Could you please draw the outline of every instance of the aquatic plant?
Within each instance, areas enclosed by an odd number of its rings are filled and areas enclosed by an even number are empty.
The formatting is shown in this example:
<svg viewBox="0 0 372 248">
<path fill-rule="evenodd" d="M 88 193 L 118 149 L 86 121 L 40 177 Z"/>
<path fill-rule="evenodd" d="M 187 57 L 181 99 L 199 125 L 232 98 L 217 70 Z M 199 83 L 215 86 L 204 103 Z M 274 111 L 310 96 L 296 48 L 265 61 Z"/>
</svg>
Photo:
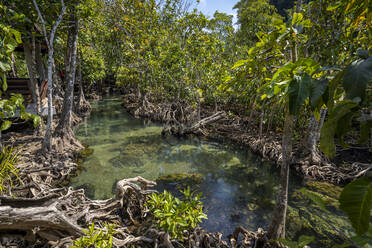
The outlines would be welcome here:
<svg viewBox="0 0 372 248">
<path fill-rule="evenodd" d="M 152 194 L 146 204 L 150 209 L 154 216 L 155 221 L 158 227 L 162 229 L 170 234 L 172 238 L 183 240 L 184 231 L 190 231 L 198 226 L 198 224 L 202 222 L 202 219 L 207 219 L 207 215 L 203 211 L 203 205 L 201 201 L 201 193 L 196 195 L 192 193 L 189 187 L 181 191 L 185 198 L 183 201 L 175 197 L 170 193 L 165 190 L 162 194 Z"/>
</svg>

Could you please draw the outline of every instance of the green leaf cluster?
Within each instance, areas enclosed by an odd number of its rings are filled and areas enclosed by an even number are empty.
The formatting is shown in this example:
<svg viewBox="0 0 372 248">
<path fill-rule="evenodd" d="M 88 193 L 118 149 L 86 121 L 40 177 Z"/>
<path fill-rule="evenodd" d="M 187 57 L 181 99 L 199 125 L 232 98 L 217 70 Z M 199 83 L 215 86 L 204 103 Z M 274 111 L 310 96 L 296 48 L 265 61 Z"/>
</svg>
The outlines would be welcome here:
<svg viewBox="0 0 372 248">
<path fill-rule="evenodd" d="M 19 171 L 16 165 L 19 158 L 19 151 L 17 151 L 14 147 L 8 146 L 3 146 L 0 151 L 0 193 L 6 192 L 13 184 L 13 179 L 15 178 L 19 180 L 18 173 Z"/>
<path fill-rule="evenodd" d="M 113 230 L 117 227 L 114 225 L 109 224 L 105 224 L 104 228 L 100 229 L 95 227 L 94 223 L 93 223 L 89 226 L 88 230 L 84 230 L 85 235 L 75 240 L 73 246 L 70 247 L 73 248 L 85 248 L 89 247 L 96 248 L 111 248 L 113 244 L 113 235 L 115 234 L 115 230 Z"/>
<path fill-rule="evenodd" d="M 201 200 L 201 194 L 194 195 L 191 191 L 189 186 L 188 188 L 181 191 L 185 199 L 181 200 L 174 196 L 170 193 L 167 190 L 160 194 L 152 194 L 149 199 L 146 203 L 150 210 L 153 214 L 158 227 L 167 232 L 171 235 L 171 237 L 183 240 L 184 236 L 183 235 L 185 230 L 191 231 L 199 225 L 202 221 L 202 219 L 207 219 L 206 213 L 203 213 L 203 206 Z"/>
</svg>

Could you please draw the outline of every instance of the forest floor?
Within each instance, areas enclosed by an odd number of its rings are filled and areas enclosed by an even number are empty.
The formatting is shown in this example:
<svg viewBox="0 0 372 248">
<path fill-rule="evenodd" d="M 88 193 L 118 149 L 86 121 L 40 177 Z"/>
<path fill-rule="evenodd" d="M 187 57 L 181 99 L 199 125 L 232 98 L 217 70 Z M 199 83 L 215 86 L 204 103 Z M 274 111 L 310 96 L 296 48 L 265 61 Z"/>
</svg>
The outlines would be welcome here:
<svg viewBox="0 0 372 248">
<path fill-rule="evenodd" d="M 280 164 L 282 158 L 281 153 L 281 142 L 282 136 L 281 132 L 270 130 L 263 131 L 261 137 L 259 124 L 257 120 L 248 116 L 239 114 L 245 112 L 238 106 L 220 106 L 218 110 L 227 113 L 224 117 L 217 121 L 201 127 L 192 132 L 193 134 L 216 140 L 224 141 L 228 141 L 243 147 L 248 147 L 255 153 L 267 160 Z M 367 173 L 372 167 L 372 153 L 369 148 L 351 147 L 345 150 L 338 147 L 336 156 L 332 159 L 328 159 L 319 153 L 321 159 L 315 162 L 311 158 L 310 153 L 306 154 L 301 143 L 299 142 L 293 144 L 292 168 L 301 176 L 307 179 L 328 182 L 335 184 L 345 184 Z M 166 103 L 159 101 L 151 101 L 146 98 L 130 93 L 123 95 L 123 107 L 130 113 L 137 118 L 146 118 L 158 122 L 163 122 L 168 130 L 176 129 L 178 128 L 173 126 L 190 126 L 190 120 L 195 120 L 196 111 L 190 111 L 190 107 L 185 102 L 181 103 Z M 216 112 L 214 106 L 202 104 L 200 114 L 201 119 L 213 116 Z"/>
</svg>

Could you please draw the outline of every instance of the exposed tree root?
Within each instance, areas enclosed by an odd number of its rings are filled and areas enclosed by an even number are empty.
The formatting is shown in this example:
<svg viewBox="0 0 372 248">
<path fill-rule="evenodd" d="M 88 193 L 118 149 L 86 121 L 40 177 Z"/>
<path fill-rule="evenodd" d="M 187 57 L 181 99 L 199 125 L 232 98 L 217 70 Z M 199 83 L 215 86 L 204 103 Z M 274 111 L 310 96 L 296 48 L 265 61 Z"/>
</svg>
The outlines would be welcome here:
<svg viewBox="0 0 372 248">
<path fill-rule="evenodd" d="M 177 125 L 167 126 L 164 127 L 162 133 L 164 135 L 169 134 L 167 133 L 177 136 L 181 136 L 191 134 L 199 134 L 206 135 L 205 131 L 203 131 L 203 128 L 207 125 L 211 124 L 220 120 L 226 117 L 226 113 L 222 111 L 221 111 L 203 119 L 188 127 L 183 125 L 182 123 L 178 123 Z"/>
<path fill-rule="evenodd" d="M 262 229 L 255 233 L 240 227 L 236 228 L 235 232 L 229 237 L 230 242 L 223 240 L 221 233 L 209 233 L 198 227 L 191 232 L 185 232 L 183 241 L 172 239 L 168 233 L 158 229 L 153 225 L 152 216 L 144 204 L 149 194 L 156 191 L 149 189 L 157 183 L 139 177 L 120 180 L 116 186 L 116 199 L 100 200 L 91 200 L 86 197 L 83 189 L 77 190 L 70 188 L 66 192 L 63 188 L 54 191 L 58 191 L 42 197 L 29 199 L 21 198 L 1 197 L 0 216 L 0 231 L 8 242 L 13 239 L 13 243 L 47 243 L 52 247 L 68 247 L 72 245 L 74 239 L 83 234 L 82 229 L 88 227 L 91 222 L 95 222 L 97 227 L 101 227 L 108 222 L 117 224 L 113 240 L 114 247 L 130 247 L 134 245 L 141 247 L 164 247 L 168 248 L 181 247 L 219 247 L 223 248 L 248 247 L 278 247 L 269 243 Z M 22 237 L 12 235 L 14 231 L 27 233 Z M 129 226 L 123 227 L 122 221 L 126 222 Z M 118 214 L 117 209 L 121 209 L 121 215 Z M 241 233 L 243 239 L 238 239 Z"/>
<path fill-rule="evenodd" d="M 265 159 L 270 160 L 278 164 L 282 162 L 281 134 L 269 131 L 265 134 L 260 135 L 259 126 L 247 116 L 232 115 L 227 118 L 219 118 L 209 122 L 209 120 L 220 115 L 212 110 L 206 105 L 202 110 L 202 120 L 196 123 L 196 111 L 190 108 L 188 103 L 151 103 L 146 98 L 140 99 L 134 94 L 128 94 L 123 96 L 123 106 L 132 114 L 138 118 L 146 118 L 155 121 L 165 123 L 164 127 L 163 134 L 172 134 L 178 136 L 189 134 L 203 135 L 210 138 L 217 139 L 229 140 L 242 146 L 248 146 L 255 153 L 259 154 Z M 303 177 L 313 180 L 325 181 L 338 184 L 344 184 L 364 175 L 369 171 L 370 163 L 367 167 L 365 164 L 355 163 L 345 166 L 337 165 L 326 158 L 319 152 L 311 154 L 305 154 L 302 144 L 294 144 L 293 154 L 291 163 L 291 167 L 297 171 Z"/>
<path fill-rule="evenodd" d="M 196 110 L 189 106 L 184 107 L 188 105 L 183 102 L 174 102 L 170 103 L 154 104 L 149 101 L 146 96 L 145 96 L 140 99 L 139 100 L 135 94 L 126 94 L 123 99 L 125 108 L 133 115 L 137 118 L 142 118 L 149 119 L 153 121 L 165 123 L 166 126 L 175 125 L 182 123 L 190 123 L 196 120 Z"/>
</svg>

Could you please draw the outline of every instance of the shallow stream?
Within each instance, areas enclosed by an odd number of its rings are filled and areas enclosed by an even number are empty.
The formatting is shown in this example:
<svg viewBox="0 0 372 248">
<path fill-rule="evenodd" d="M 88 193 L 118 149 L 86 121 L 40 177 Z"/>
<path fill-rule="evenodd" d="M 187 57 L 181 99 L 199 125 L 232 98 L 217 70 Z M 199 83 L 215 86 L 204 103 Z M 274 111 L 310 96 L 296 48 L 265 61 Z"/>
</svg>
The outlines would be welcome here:
<svg viewBox="0 0 372 248">
<path fill-rule="evenodd" d="M 195 190 L 203 193 L 203 201 L 208 217 L 201 226 L 211 232 L 221 232 L 225 235 L 232 233 L 234 227 L 240 225 L 255 231 L 259 227 L 267 228 L 272 213 L 279 182 L 279 169 L 271 163 L 262 161 L 260 157 L 253 154 L 248 150 L 219 142 L 195 139 L 161 138 L 161 126 L 154 124 L 147 124 L 143 121 L 135 119 L 123 110 L 120 98 L 108 98 L 93 104 L 93 110 L 88 118 L 81 124 L 76 132 L 77 137 L 84 143 L 94 150 L 93 154 L 84 160 L 82 172 L 71 181 L 71 185 L 77 188 L 85 188 L 87 195 L 95 199 L 105 199 L 114 195 L 115 182 L 120 179 L 139 176 L 158 181 L 158 191 L 166 189 L 177 195 L 179 189 L 189 185 Z M 341 241 L 335 227 L 348 234 L 350 227 L 345 217 L 341 215 L 337 207 L 337 197 L 341 189 L 332 185 L 321 183 L 305 183 L 293 174 L 290 179 L 290 201 L 287 222 L 287 236 L 296 240 L 301 234 L 316 236 L 316 241 L 312 247 L 328 247 Z M 327 213 L 314 206 L 310 205 L 310 201 L 295 191 L 303 187 L 317 194 L 328 201 Z"/>
</svg>

